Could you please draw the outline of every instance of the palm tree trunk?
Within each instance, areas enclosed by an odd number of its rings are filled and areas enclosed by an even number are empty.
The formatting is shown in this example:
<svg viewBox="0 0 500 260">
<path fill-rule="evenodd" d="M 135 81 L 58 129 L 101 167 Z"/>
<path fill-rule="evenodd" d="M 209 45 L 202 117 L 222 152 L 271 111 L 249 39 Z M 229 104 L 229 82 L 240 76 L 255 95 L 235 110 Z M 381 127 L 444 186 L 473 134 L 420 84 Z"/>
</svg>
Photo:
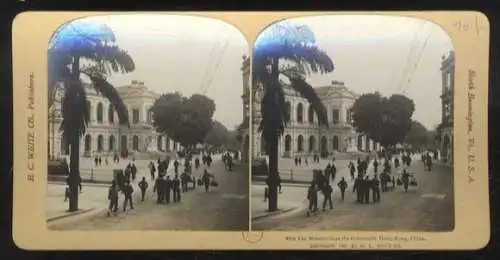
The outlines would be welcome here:
<svg viewBox="0 0 500 260">
<path fill-rule="evenodd" d="M 80 146 L 80 136 L 75 133 L 73 135 L 68 137 L 71 141 L 70 146 L 70 172 L 68 180 L 69 188 L 70 192 L 69 201 L 69 207 L 68 212 L 78 211 L 78 206 L 79 184 L 81 183 L 81 179 L 79 169 L 79 162 L 80 156 L 79 152 Z M 79 67 L 79 56 L 74 57 L 71 70 L 74 80 L 80 80 L 79 76 L 80 72 Z"/>
<path fill-rule="evenodd" d="M 269 165 L 268 188 L 268 211 L 272 212 L 278 210 L 278 184 L 279 180 L 278 163 L 278 143 L 279 137 L 277 129 L 273 129 L 273 134 L 269 136 L 269 141 L 266 146 L 269 159 Z M 271 62 L 271 76 L 273 79 L 273 84 L 279 84 L 279 60 L 274 58 Z M 276 87 L 281 87 L 279 86 L 273 86 Z"/>
<path fill-rule="evenodd" d="M 69 207 L 68 212 L 78 211 L 78 205 L 79 185 L 80 181 L 79 162 L 79 151 L 80 137 L 77 135 L 71 137 L 70 161 L 70 172 L 68 181 L 70 193 L 69 200 Z"/>
<path fill-rule="evenodd" d="M 279 179 L 278 164 L 278 134 L 274 134 L 267 146 L 269 159 L 269 165 L 268 188 L 268 211 L 272 212 L 278 210 L 278 183 Z"/>
</svg>

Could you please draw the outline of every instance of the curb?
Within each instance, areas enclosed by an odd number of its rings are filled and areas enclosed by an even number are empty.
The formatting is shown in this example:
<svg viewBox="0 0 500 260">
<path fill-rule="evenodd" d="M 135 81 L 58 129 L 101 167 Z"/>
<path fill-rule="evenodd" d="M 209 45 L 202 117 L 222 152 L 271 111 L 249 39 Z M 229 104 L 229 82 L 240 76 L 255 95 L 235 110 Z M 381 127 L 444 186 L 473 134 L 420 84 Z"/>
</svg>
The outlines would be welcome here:
<svg viewBox="0 0 500 260">
<path fill-rule="evenodd" d="M 289 180 L 283 179 L 282 178 L 281 183 L 298 184 L 306 184 L 308 185 L 312 182 L 308 181 L 303 181 Z M 257 177 L 252 177 L 252 182 L 261 182 L 265 183 L 266 181 L 266 177 L 262 177 L 256 178 Z"/>
<path fill-rule="evenodd" d="M 277 216 L 283 214 L 294 211 L 295 210 L 299 209 L 298 207 L 296 208 L 290 208 L 285 210 L 281 210 L 273 212 L 271 212 L 267 214 L 259 216 L 253 217 L 251 219 L 252 222 L 255 221 L 265 218 Z"/>
<path fill-rule="evenodd" d="M 304 188 L 309 187 L 310 183 L 309 182 L 305 183 L 291 183 L 281 182 L 283 183 L 283 187 L 297 187 Z M 252 185 L 264 186 L 268 186 L 267 185 L 265 182 L 261 181 L 252 181 Z"/>
<path fill-rule="evenodd" d="M 58 220 L 74 216 L 79 215 L 86 213 L 87 213 L 96 209 L 97 208 L 92 207 L 92 208 L 81 210 L 80 210 L 66 214 L 52 217 L 46 219 L 47 224 L 48 223 Z"/>
<path fill-rule="evenodd" d="M 111 183 L 103 183 L 87 182 L 83 182 L 81 183 L 86 185 L 84 186 L 100 187 L 104 187 L 108 188 L 110 184 Z M 55 181 L 51 180 L 53 181 L 48 181 L 48 184 L 57 185 L 62 185 L 66 186 L 66 182 L 60 181 Z"/>
</svg>

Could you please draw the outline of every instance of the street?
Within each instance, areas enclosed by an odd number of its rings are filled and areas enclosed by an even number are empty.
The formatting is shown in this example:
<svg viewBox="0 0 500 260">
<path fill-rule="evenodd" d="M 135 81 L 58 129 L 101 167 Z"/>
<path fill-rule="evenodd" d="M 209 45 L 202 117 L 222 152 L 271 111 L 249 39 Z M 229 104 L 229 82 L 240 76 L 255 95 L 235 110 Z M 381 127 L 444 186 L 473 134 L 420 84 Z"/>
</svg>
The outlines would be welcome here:
<svg viewBox="0 0 500 260">
<path fill-rule="evenodd" d="M 149 186 L 145 202 L 141 203 L 139 199 L 140 192 L 137 186 L 137 179 L 134 185 L 134 209 L 126 212 L 121 211 L 122 197 L 119 202 L 120 208 L 118 216 L 106 217 L 108 201 L 106 196 L 102 196 L 102 208 L 100 214 L 81 220 L 72 220 L 72 217 L 55 221 L 48 224 L 49 228 L 55 230 L 248 230 L 249 214 L 249 203 L 248 192 L 249 188 L 248 171 L 246 167 L 240 167 L 232 172 L 225 171 L 222 161 L 216 159 L 208 171 L 214 175 L 219 184 L 219 187 L 212 187 L 207 194 L 202 187 L 181 194 L 181 203 L 156 204 L 156 194 L 152 193 L 154 184 L 150 180 L 149 172 L 145 169 L 138 169 L 138 180 L 145 176 Z M 205 168 L 201 167 L 193 172 L 193 176 L 200 176 Z M 79 199 L 84 200 L 86 185 Z"/>
<path fill-rule="evenodd" d="M 406 170 L 416 173 L 417 187 L 410 187 L 406 194 L 401 186 L 391 191 L 381 193 L 381 203 L 364 205 L 355 203 L 356 194 L 352 192 L 353 183 L 349 181 L 345 201 L 341 201 L 337 182 L 343 177 L 350 179 L 347 169 L 340 170 L 333 185 L 334 191 L 333 195 L 334 209 L 330 211 L 316 213 L 307 218 L 306 213 L 307 202 L 306 197 L 307 186 L 288 186 L 284 184 L 277 204 L 293 201 L 301 203 L 303 209 L 295 214 L 284 216 L 263 218 L 253 221 L 252 226 L 253 230 L 359 230 L 410 231 L 451 231 L 454 226 L 453 181 L 453 174 L 449 167 L 439 163 L 434 163 L 432 172 L 424 171 L 423 163 L 415 156 L 412 165 Z M 264 185 L 254 184 L 252 188 L 252 197 L 259 195 L 263 198 Z M 317 206 L 322 207 L 323 197 L 320 192 Z M 252 213 L 258 209 L 252 207 Z"/>
</svg>

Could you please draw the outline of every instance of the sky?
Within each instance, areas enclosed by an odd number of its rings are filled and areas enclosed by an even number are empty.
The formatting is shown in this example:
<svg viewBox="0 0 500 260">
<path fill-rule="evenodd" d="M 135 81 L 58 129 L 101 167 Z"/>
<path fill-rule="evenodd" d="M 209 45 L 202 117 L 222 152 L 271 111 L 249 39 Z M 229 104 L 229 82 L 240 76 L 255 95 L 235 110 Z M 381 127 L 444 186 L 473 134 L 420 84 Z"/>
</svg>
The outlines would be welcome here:
<svg viewBox="0 0 500 260">
<path fill-rule="evenodd" d="M 449 37 L 441 27 L 433 23 L 418 19 L 394 16 L 364 15 L 329 15 L 327 16 L 314 16 L 297 18 L 286 20 L 297 25 L 307 25 L 315 33 L 317 46 L 327 52 L 333 61 L 335 68 L 333 72 L 325 75 L 312 75 L 307 81 L 314 86 L 323 86 L 331 84 L 332 80 L 343 81 L 347 88 L 359 94 L 370 92 L 379 91 L 382 95 L 389 96 L 396 93 L 404 94 L 415 102 L 415 110 L 413 119 L 422 123 L 427 129 L 432 130 L 441 120 L 441 104 L 440 100 L 442 79 L 440 70 L 442 55 L 448 55 L 453 49 L 452 43 Z"/>
<path fill-rule="evenodd" d="M 248 55 L 249 45 L 243 35 L 233 26 L 217 19 L 190 16 L 172 15 L 150 15 L 132 14 L 128 15 L 111 15 L 86 18 L 104 23 L 114 31 L 117 44 L 131 54 L 136 66 L 135 71 L 127 74 L 115 74 L 107 79 L 116 87 L 130 84 L 132 80 L 144 81 L 145 85 L 151 90 L 159 94 L 178 91 L 187 96 L 197 93 L 204 94 L 215 101 L 217 107 L 213 118 L 219 121 L 229 129 L 233 129 L 243 121 L 241 96 L 243 91 L 241 67 L 243 55 Z"/>
</svg>

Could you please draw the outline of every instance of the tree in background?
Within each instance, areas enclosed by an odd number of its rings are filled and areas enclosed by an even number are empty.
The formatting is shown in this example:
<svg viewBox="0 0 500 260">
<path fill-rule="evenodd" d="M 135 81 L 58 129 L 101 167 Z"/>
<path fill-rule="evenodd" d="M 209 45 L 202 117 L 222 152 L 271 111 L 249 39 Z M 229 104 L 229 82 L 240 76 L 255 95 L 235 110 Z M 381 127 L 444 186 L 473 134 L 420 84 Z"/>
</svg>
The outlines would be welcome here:
<svg viewBox="0 0 500 260">
<path fill-rule="evenodd" d="M 358 132 L 364 133 L 370 138 L 379 143 L 386 149 L 391 147 L 403 141 L 405 137 L 410 130 L 412 125 L 412 116 L 415 109 L 414 101 L 403 95 L 395 94 L 389 97 L 383 97 L 379 92 L 362 94 L 355 102 L 351 109 L 353 122 L 354 126 Z"/>
<path fill-rule="evenodd" d="M 115 73 L 130 73 L 136 68 L 132 58 L 128 53 L 117 46 L 114 32 L 104 24 L 95 23 L 85 19 L 78 19 L 62 26 L 56 31 L 49 44 L 48 57 L 48 94 L 49 108 L 53 104 L 57 87 L 62 86 L 64 90 L 64 96 L 62 102 L 62 120 L 61 127 L 63 140 L 67 140 L 66 145 L 70 152 L 70 171 L 68 180 L 70 188 L 69 205 L 69 211 L 78 211 L 78 185 L 80 181 L 79 163 L 80 139 L 85 133 L 89 117 L 89 110 L 87 96 L 82 76 L 86 76 L 90 81 L 92 87 L 110 101 L 118 115 L 120 125 L 128 125 L 128 112 L 116 89 L 106 80 L 106 76 Z"/>
<path fill-rule="evenodd" d="M 158 132 L 166 134 L 173 140 L 181 144 L 187 150 L 193 149 L 197 144 L 202 143 L 209 132 L 212 128 L 213 124 L 212 119 L 216 107 L 213 100 L 201 94 L 195 94 L 188 98 L 177 92 L 163 95 L 155 101 L 151 110 L 153 115 L 154 125 Z"/>
<path fill-rule="evenodd" d="M 274 211 L 278 210 L 278 195 L 277 188 L 279 179 L 278 166 L 278 148 L 279 138 L 283 133 L 287 118 L 287 110 L 283 85 L 279 76 L 283 76 L 290 81 L 290 86 L 302 96 L 307 99 L 317 114 L 320 125 L 327 125 L 327 118 L 326 109 L 312 87 L 305 80 L 305 76 L 311 73 L 327 73 L 332 72 L 334 68 L 333 63 L 329 56 L 315 45 L 315 34 L 306 26 L 298 26 L 288 23 L 281 22 L 269 26 L 260 33 L 253 46 L 252 60 L 252 79 L 254 87 L 263 86 L 263 97 L 261 103 L 262 120 L 259 129 L 263 134 L 267 154 L 269 155 L 269 174 L 267 183 L 269 188 L 268 198 L 268 211 Z"/>
<path fill-rule="evenodd" d="M 228 145 L 229 142 L 231 138 L 232 137 L 230 132 L 223 124 L 218 121 L 214 120 L 212 124 L 212 127 L 205 137 L 204 139 L 204 143 L 208 144 L 215 147 L 220 148 Z"/>
<path fill-rule="evenodd" d="M 407 133 L 403 141 L 407 144 L 411 145 L 414 148 L 429 148 L 430 135 L 429 132 L 420 122 L 413 120 L 411 123 L 411 128 Z"/>
</svg>

